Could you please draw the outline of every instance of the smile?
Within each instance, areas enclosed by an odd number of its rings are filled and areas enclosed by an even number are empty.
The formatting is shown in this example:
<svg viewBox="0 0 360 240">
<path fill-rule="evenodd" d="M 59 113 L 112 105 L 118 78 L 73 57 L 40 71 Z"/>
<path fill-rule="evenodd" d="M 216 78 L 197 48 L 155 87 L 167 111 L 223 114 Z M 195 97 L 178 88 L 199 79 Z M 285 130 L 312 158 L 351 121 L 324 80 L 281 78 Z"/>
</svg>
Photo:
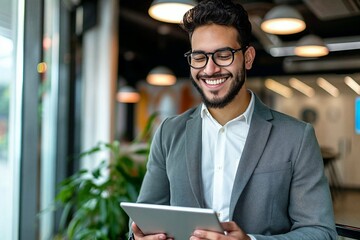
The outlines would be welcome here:
<svg viewBox="0 0 360 240">
<path fill-rule="evenodd" d="M 204 82 L 209 85 L 218 85 L 226 81 L 226 78 L 222 78 L 220 79 L 203 79 Z"/>
</svg>

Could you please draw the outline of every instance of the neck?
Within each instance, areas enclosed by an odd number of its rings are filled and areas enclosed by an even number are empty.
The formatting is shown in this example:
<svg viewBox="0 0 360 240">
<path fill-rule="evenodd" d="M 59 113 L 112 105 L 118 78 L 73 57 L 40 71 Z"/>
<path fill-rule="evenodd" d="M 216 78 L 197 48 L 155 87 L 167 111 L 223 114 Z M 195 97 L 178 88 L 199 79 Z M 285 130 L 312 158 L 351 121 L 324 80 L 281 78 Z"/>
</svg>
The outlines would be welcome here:
<svg viewBox="0 0 360 240">
<path fill-rule="evenodd" d="M 247 91 L 248 90 L 244 87 L 243 87 L 233 101 L 223 108 L 210 108 L 208 109 L 214 119 L 216 119 L 219 124 L 224 125 L 228 122 L 244 113 L 246 110 L 250 102 L 251 97 L 251 93 Z"/>
</svg>

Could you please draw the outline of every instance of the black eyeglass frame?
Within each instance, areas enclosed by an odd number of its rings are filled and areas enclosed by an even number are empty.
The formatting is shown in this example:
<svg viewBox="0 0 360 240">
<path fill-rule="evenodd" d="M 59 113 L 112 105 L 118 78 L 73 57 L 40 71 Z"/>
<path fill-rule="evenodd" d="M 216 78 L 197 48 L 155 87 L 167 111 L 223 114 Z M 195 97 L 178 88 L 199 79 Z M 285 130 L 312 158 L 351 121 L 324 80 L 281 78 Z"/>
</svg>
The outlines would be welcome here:
<svg viewBox="0 0 360 240">
<path fill-rule="evenodd" d="M 185 56 L 189 65 L 189 66 L 195 69 L 201 69 L 205 67 L 208 63 L 209 59 L 209 56 L 210 54 L 213 61 L 217 66 L 221 67 L 225 67 L 229 66 L 233 63 L 234 59 L 234 54 L 239 51 L 241 50 L 245 50 L 249 47 L 247 46 L 244 47 L 241 47 L 237 49 L 235 49 L 228 47 L 215 50 L 217 51 L 211 52 L 197 51 L 193 52 L 190 50 L 184 54 L 184 58 Z M 232 61 L 228 64 L 225 65 L 219 64 L 215 61 L 214 56 L 217 53 L 222 51 L 230 51 L 232 54 Z M 204 54 L 206 58 L 206 60 L 204 66 L 200 67 L 195 67 L 191 65 L 191 54 L 192 54 L 195 53 Z"/>
</svg>

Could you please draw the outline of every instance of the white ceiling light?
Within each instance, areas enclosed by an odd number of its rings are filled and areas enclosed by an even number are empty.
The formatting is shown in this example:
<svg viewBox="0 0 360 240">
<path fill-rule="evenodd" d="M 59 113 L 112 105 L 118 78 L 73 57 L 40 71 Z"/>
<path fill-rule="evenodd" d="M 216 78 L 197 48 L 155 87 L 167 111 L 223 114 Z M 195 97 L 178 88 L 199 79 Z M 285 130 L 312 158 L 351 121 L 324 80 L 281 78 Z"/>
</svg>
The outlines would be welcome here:
<svg viewBox="0 0 360 240">
<path fill-rule="evenodd" d="M 344 82 L 355 92 L 359 95 L 360 95 L 360 86 L 354 79 L 349 76 L 347 76 L 344 78 Z"/>
<path fill-rule="evenodd" d="M 284 97 L 288 98 L 292 97 L 293 93 L 291 89 L 288 87 L 272 79 L 266 79 L 265 82 L 265 87 L 283 96 Z"/>
<path fill-rule="evenodd" d="M 316 81 L 317 85 L 326 91 L 327 92 L 334 97 L 338 97 L 340 94 L 339 90 L 333 85 L 325 79 L 321 77 L 319 77 Z"/>
<path fill-rule="evenodd" d="M 151 5 L 148 11 L 149 15 L 153 18 L 160 21 L 172 23 L 180 23 L 182 20 L 185 13 L 192 8 L 197 4 L 195 1 L 191 0 L 154 0 Z"/>
<path fill-rule="evenodd" d="M 295 78 L 290 78 L 289 83 L 289 85 L 300 92 L 309 97 L 313 97 L 315 94 L 315 90 L 303 82 Z"/>
<path fill-rule="evenodd" d="M 327 55 L 329 52 L 329 50 L 321 38 L 315 35 L 306 35 L 298 41 L 298 43 L 294 50 L 294 51 L 297 56 L 306 57 L 319 57 Z"/>
<path fill-rule="evenodd" d="M 261 24 L 261 28 L 263 31 L 271 34 L 284 35 L 297 33 L 303 31 L 306 27 L 304 20 L 300 13 L 295 9 L 289 6 L 284 5 L 280 5 L 273 8 L 265 15 L 262 23 Z"/>
<path fill-rule="evenodd" d="M 151 70 L 147 76 L 147 78 L 146 79 L 149 84 L 154 85 L 165 86 L 174 85 L 176 82 L 176 77 L 172 71 L 168 68 L 164 66 L 158 66 Z"/>
</svg>

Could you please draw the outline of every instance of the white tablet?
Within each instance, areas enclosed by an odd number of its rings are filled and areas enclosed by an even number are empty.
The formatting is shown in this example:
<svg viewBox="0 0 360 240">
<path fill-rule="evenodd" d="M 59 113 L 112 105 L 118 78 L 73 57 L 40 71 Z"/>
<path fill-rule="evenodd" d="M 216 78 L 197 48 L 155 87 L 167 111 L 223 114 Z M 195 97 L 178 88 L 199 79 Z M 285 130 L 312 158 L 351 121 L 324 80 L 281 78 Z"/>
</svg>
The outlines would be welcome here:
<svg viewBox="0 0 360 240">
<path fill-rule="evenodd" d="M 168 237 L 172 237 L 176 240 L 182 240 L 189 239 L 194 230 L 197 229 L 209 230 L 223 233 L 224 231 L 217 217 L 216 212 L 211 209 L 195 208 L 161 205 L 137 203 L 122 202 L 120 205 L 128 215 L 138 226 L 144 234 L 166 233 Z"/>
</svg>

